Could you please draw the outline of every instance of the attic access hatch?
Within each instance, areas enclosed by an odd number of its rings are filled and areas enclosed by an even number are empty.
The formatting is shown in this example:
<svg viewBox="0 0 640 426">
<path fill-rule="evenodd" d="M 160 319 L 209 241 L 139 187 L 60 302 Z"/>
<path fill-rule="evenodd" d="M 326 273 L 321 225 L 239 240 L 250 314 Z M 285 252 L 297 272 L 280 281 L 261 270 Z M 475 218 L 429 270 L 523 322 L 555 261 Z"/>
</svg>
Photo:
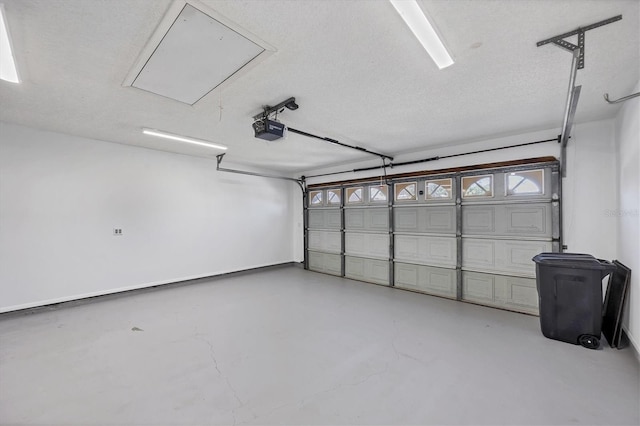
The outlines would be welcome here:
<svg viewBox="0 0 640 426">
<path fill-rule="evenodd" d="M 176 1 L 170 7 L 122 85 L 137 88 L 188 104 L 193 105 L 213 90 L 236 79 L 275 51 L 273 47 L 211 10 L 194 2 Z"/>
</svg>

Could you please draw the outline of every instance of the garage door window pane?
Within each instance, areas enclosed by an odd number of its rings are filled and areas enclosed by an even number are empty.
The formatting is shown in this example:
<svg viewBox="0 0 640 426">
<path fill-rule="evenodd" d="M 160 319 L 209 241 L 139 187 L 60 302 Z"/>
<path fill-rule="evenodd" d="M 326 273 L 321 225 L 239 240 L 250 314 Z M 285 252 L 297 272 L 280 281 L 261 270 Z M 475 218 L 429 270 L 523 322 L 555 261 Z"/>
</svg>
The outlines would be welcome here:
<svg viewBox="0 0 640 426">
<path fill-rule="evenodd" d="M 478 176 L 462 177 L 462 188 L 463 198 L 484 197 L 489 197 L 493 196 L 493 186 L 492 181 L 493 175 L 486 175 L 482 176 Z"/>
<path fill-rule="evenodd" d="M 310 205 L 313 206 L 318 206 L 322 205 L 323 201 L 323 199 L 322 195 L 323 195 L 322 191 L 310 191 L 309 195 Z"/>
<path fill-rule="evenodd" d="M 401 201 L 407 201 L 416 200 L 416 193 L 417 183 L 413 182 L 414 183 L 399 183 L 395 185 L 396 200 Z"/>
<path fill-rule="evenodd" d="M 452 178 L 447 179 L 440 179 L 426 182 L 426 199 L 452 199 Z"/>
<path fill-rule="evenodd" d="M 341 201 L 341 190 L 339 189 L 336 189 L 332 190 L 327 190 L 327 203 L 330 205 L 340 205 Z"/>
<path fill-rule="evenodd" d="M 544 178 L 544 174 L 543 170 L 532 170 L 530 171 L 526 171 L 514 172 L 506 174 L 507 185 L 507 195 L 519 195 L 542 194 L 544 186 L 543 182 Z"/>
<path fill-rule="evenodd" d="M 362 203 L 363 199 L 363 188 L 361 187 L 357 187 L 355 188 L 349 188 L 346 190 L 347 198 L 347 203 L 349 204 L 353 204 Z"/>
<path fill-rule="evenodd" d="M 383 202 L 387 201 L 387 193 L 388 195 L 387 185 L 383 185 L 379 186 L 373 186 L 369 187 L 369 200 L 372 202 Z"/>
</svg>

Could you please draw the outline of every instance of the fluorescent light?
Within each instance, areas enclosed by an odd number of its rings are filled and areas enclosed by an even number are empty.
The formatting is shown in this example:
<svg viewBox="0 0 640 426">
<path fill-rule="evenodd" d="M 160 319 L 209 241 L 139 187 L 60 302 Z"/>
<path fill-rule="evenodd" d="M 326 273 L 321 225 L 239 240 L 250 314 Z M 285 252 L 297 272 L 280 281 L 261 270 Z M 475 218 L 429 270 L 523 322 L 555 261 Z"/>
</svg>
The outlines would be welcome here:
<svg viewBox="0 0 640 426">
<path fill-rule="evenodd" d="M 418 4 L 415 0 L 389 0 L 422 45 L 437 65 L 440 70 L 454 64 L 453 60 L 431 24 Z"/>
<path fill-rule="evenodd" d="M 189 143 L 212 148 L 223 150 L 227 150 L 227 147 L 222 145 L 217 144 L 203 140 L 182 136 L 160 131 L 157 130 L 144 128 L 142 133 L 149 135 L 172 140 Z"/>
<path fill-rule="evenodd" d="M 13 54 L 11 41 L 7 23 L 6 16 L 3 4 L 0 4 L 0 79 L 15 83 L 20 83 L 15 63 L 15 59 Z"/>
</svg>

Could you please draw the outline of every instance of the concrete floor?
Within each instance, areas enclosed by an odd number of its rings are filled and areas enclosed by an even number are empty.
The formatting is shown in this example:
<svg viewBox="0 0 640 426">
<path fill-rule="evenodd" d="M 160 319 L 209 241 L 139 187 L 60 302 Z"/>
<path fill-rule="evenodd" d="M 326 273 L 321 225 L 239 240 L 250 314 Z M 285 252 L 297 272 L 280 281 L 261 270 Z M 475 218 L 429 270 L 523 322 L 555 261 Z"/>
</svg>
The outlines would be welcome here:
<svg viewBox="0 0 640 426">
<path fill-rule="evenodd" d="M 600 349 L 592 350 L 544 338 L 540 332 L 538 318 L 327 276 L 292 267 L 202 281 L 191 285 L 168 287 L 103 299 L 90 303 L 24 314 L 0 315 L 0 424 L 91 425 L 328 424 L 640 424 L 639 365 L 631 350 Z"/>
</svg>

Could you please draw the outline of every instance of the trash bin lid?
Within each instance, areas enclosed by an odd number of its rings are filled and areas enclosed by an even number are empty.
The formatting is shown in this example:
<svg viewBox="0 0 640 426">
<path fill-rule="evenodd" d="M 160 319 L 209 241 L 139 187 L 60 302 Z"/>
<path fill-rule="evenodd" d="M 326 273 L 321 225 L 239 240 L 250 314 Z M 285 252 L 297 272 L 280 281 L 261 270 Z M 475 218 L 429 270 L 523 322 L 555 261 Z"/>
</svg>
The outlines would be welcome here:
<svg viewBox="0 0 640 426">
<path fill-rule="evenodd" d="M 549 266 L 568 268 L 591 269 L 605 270 L 606 269 L 612 269 L 612 264 L 607 261 L 598 259 L 589 254 L 575 253 L 557 253 L 545 252 L 534 256 L 532 260 L 538 264 Z"/>
</svg>

